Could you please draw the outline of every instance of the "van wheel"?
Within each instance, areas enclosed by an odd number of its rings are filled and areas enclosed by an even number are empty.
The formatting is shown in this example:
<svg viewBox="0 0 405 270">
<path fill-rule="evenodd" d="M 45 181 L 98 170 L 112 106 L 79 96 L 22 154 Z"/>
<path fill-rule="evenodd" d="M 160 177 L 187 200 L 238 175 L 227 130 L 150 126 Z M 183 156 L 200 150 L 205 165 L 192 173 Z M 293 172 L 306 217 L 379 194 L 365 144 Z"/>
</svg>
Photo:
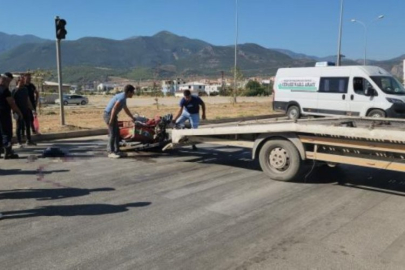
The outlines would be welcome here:
<svg viewBox="0 0 405 270">
<path fill-rule="evenodd" d="M 269 140 L 264 144 L 259 153 L 259 162 L 263 172 L 267 175 L 272 179 L 282 181 L 289 181 L 295 178 L 299 172 L 302 167 L 302 162 L 299 153 L 297 149 L 290 141 L 282 140 Z"/>
<path fill-rule="evenodd" d="M 368 114 L 367 116 L 369 117 L 378 118 L 385 118 L 386 116 L 384 111 L 377 109 L 373 109 L 375 110 L 371 110 Z"/>
<path fill-rule="evenodd" d="M 290 106 L 287 111 L 287 117 L 292 120 L 296 120 L 300 118 L 300 110 L 298 106 L 292 105 L 294 106 Z"/>
</svg>

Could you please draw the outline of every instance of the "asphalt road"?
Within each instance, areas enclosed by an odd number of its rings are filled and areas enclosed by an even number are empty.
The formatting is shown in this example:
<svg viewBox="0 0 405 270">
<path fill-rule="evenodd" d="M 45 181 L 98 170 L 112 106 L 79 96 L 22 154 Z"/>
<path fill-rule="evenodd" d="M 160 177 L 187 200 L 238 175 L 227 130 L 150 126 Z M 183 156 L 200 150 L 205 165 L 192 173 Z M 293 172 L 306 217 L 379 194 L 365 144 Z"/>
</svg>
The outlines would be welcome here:
<svg viewBox="0 0 405 270">
<path fill-rule="evenodd" d="M 0 269 L 223 269 L 405 269 L 405 183 L 403 174 L 344 166 L 333 169 L 317 166 L 309 176 L 302 175 L 302 182 L 286 183 L 269 180 L 260 170 L 258 164 L 249 160 L 250 154 L 242 149 L 201 146 L 197 152 L 186 148 L 168 153 L 141 152 L 120 160 L 110 160 L 105 157 L 103 137 L 54 142 L 70 152 L 66 159 L 35 159 L 46 145 L 20 150 L 21 160 L 0 161 L 0 210 L 5 216 L 0 222 Z M 336 180 L 345 180 L 346 184 L 338 185 Z"/>
</svg>

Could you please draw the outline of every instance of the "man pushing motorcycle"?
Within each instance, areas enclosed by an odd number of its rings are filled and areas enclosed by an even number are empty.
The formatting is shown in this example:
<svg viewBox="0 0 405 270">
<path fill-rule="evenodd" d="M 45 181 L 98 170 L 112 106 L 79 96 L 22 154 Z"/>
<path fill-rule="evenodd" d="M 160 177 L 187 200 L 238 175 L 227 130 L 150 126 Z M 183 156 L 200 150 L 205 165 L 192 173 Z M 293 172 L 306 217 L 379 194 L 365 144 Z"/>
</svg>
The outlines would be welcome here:
<svg viewBox="0 0 405 270">
<path fill-rule="evenodd" d="M 108 127 L 109 131 L 109 140 L 107 148 L 108 152 L 108 158 L 121 158 L 121 153 L 119 149 L 120 137 L 120 133 L 118 123 L 118 114 L 123 108 L 125 112 L 131 119 L 135 120 L 128 108 L 126 102 L 127 98 L 132 98 L 134 94 L 135 87 L 129 84 L 124 87 L 124 92 L 116 95 L 111 99 L 106 108 L 104 112 L 104 120 Z"/>
</svg>

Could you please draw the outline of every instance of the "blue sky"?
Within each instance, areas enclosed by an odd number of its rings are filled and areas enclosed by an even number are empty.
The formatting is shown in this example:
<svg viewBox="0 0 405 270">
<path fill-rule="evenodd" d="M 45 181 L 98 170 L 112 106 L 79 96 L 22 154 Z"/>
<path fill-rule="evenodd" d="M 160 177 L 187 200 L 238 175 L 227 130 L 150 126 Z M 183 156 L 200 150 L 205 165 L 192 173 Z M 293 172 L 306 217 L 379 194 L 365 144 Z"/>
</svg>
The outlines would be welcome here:
<svg viewBox="0 0 405 270">
<path fill-rule="evenodd" d="M 235 42 L 235 0 L 73 0 L 20 0 L 5 12 L 4 8 L 10 1 L 0 0 L 2 11 L 0 18 L 0 31 L 10 34 L 32 34 L 43 38 L 54 39 L 53 18 L 57 15 L 67 20 L 68 40 L 74 40 L 87 36 L 93 36 L 117 39 L 124 39 L 131 36 L 150 36 L 160 31 L 165 30 L 184 36 L 203 40 L 216 45 L 229 45 Z M 340 8 L 340 0 L 239 0 L 239 43 L 255 43 L 268 48 L 281 48 L 311 55 L 321 56 L 336 55 Z M 368 29 L 368 58 L 379 60 L 392 58 L 405 54 L 405 19 L 405 0 L 344 0 L 345 4 L 342 44 L 342 54 L 353 59 L 362 59 L 364 51 L 364 29 L 360 24 L 349 22 L 353 17 L 368 24 L 383 13 L 385 18 L 371 24 Z"/>
</svg>

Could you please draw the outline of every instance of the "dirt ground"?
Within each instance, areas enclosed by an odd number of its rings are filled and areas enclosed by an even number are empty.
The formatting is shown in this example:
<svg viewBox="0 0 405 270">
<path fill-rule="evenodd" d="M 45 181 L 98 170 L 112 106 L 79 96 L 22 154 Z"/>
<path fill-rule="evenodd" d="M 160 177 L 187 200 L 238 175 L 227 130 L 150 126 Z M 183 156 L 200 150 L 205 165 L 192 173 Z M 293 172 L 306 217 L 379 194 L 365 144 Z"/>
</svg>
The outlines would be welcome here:
<svg viewBox="0 0 405 270">
<path fill-rule="evenodd" d="M 105 124 L 102 118 L 103 112 L 106 105 L 111 97 L 90 97 L 89 105 L 83 106 L 65 106 L 65 121 L 66 125 L 62 127 L 60 121 L 59 107 L 55 105 L 50 105 L 42 107 L 39 112 L 40 133 L 51 133 L 100 128 L 104 128 Z M 207 109 L 207 119 L 220 119 L 238 117 L 256 116 L 272 114 L 271 101 L 270 97 L 256 98 L 250 98 L 244 97 L 238 98 L 238 104 L 231 104 L 229 97 L 214 98 L 206 97 L 204 99 Z M 154 98 L 135 98 L 127 101 L 128 106 L 132 113 L 136 113 L 150 118 L 159 115 L 164 115 L 168 113 L 176 114 L 178 107 L 179 98 L 160 98 L 157 105 Z M 119 115 L 119 120 L 124 120 L 129 119 L 123 111 Z"/>
</svg>

